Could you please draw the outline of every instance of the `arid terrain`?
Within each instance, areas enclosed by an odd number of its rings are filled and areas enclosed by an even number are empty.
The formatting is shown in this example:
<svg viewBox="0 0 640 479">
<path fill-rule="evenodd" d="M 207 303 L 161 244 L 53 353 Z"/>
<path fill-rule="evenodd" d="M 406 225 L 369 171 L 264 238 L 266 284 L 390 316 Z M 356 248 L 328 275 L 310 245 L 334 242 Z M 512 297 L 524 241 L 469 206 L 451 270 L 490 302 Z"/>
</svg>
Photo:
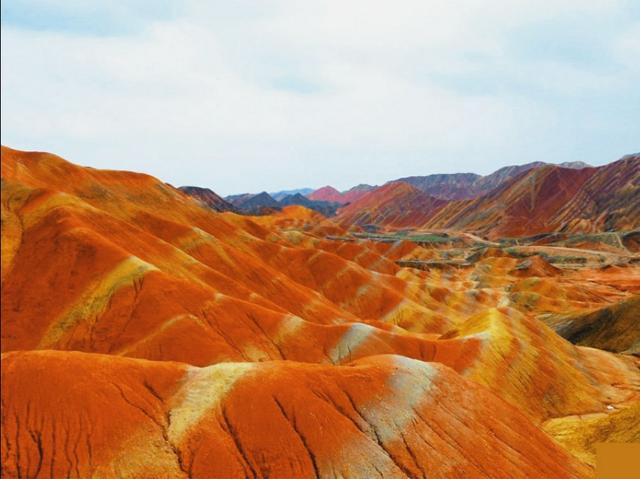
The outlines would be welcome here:
<svg viewBox="0 0 640 479">
<path fill-rule="evenodd" d="M 358 478 L 594 478 L 596 442 L 640 442 L 640 155 L 631 155 L 604 166 L 538 164 L 489 174 L 395 180 L 377 187 L 362 184 L 343 192 L 327 187 L 304 196 L 327 214 L 262 195 L 221 198 L 206 184 L 199 189 L 176 188 L 146 174 L 81 167 L 52 154 L 24 152 L 2 147 L 2 477 L 11 478 L 315 478 L 351 477 Z"/>
</svg>

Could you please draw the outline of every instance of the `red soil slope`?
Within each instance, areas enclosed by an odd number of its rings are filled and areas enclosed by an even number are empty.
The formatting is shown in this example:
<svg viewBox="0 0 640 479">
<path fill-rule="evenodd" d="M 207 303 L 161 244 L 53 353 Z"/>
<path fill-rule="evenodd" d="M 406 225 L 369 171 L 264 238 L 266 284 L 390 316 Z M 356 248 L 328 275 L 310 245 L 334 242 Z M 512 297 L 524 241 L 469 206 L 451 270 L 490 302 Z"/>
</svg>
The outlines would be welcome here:
<svg viewBox="0 0 640 479">
<path fill-rule="evenodd" d="M 412 226 L 426 222 L 432 215 L 448 203 L 444 200 L 435 198 L 406 183 L 395 182 L 387 184 L 368 193 L 339 211 L 336 221 L 343 226 L 373 224 L 388 227 L 401 227 Z"/>
<path fill-rule="evenodd" d="M 328 185 L 318 189 L 307 195 L 309 199 L 317 201 L 325 201 L 341 203 L 346 203 L 342 195 L 339 191 L 332 187 Z"/>
<path fill-rule="evenodd" d="M 351 188 L 348 190 L 342 192 L 342 196 L 344 203 L 350 203 L 355 201 L 359 199 L 369 192 L 377 188 L 378 187 L 365 184 L 361 184 Z"/>
<path fill-rule="evenodd" d="M 575 231 L 630 230 L 640 228 L 640 155 L 629 155 L 621 160 L 599 168 L 595 172 L 583 186 L 575 197 L 564 205 L 555 215 L 558 222 L 567 225 L 568 230 Z"/>
<path fill-rule="evenodd" d="M 590 469 L 572 457 L 535 426 L 520 411 L 443 366 L 395 356 L 376 356 L 338 367 L 287 362 L 247 363 L 225 363 L 198 369 L 179 363 L 153 362 L 108 356 L 46 351 L 3 354 L 3 470 L 7 477 L 196 477 L 217 478 L 252 477 L 387 477 L 391 478 L 460 477 L 590 477 Z M 9 391 L 19 395 L 19 401 L 9 396 Z M 47 391 L 47 401 L 42 401 L 42 390 Z"/>
</svg>

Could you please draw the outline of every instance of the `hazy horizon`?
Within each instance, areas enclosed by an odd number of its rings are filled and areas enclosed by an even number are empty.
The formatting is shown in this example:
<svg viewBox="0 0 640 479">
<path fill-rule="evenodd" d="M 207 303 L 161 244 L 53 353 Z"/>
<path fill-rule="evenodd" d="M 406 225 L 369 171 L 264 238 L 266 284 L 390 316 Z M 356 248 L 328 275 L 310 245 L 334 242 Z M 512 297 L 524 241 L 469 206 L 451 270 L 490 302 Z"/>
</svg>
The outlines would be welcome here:
<svg viewBox="0 0 640 479">
<path fill-rule="evenodd" d="M 208 187 L 222 195 L 331 185 L 342 191 L 360 183 L 379 184 L 401 177 L 442 173 L 490 173 L 504 166 L 540 161 L 551 163 L 583 161 L 597 167 L 638 151 L 640 100 L 640 5 L 629 0 L 565 0 L 540 7 L 539 2 L 464 1 L 455 5 L 445 1 L 387 3 L 326 1 L 303 5 L 293 1 L 253 2 L 135 1 L 122 5 L 91 1 L 18 0 L 2 3 L 2 143 L 16 149 L 49 151 L 81 165 L 146 172 L 172 184 Z"/>
</svg>

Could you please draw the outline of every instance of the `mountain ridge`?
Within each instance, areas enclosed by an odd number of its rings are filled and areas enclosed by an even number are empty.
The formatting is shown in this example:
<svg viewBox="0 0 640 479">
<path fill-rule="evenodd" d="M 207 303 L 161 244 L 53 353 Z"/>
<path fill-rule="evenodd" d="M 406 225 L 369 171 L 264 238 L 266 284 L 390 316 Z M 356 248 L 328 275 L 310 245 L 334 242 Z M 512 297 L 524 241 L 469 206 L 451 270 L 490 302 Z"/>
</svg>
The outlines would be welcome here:
<svg viewBox="0 0 640 479">
<path fill-rule="evenodd" d="M 575 169 L 550 165 L 540 168 L 529 169 L 484 195 L 474 199 L 451 202 L 434 216 L 426 220 L 421 226 L 428 228 L 447 228 L 470 231 L 495 238 L 502 236 L 516 236 L 557 231 L 588 232 L 619 230 L 631 230 L 640 227 L 640 156 L 632 155 L 604 166 Z"/>
<path fill-rule="evenodd" d="M 416 176 L 401 178 L 392 181 L 406 182 L 435 197 L 448 200 L 465 199 L 470 199 L 487 193 L 506 181 L 508 181 L 526 171 L 555 164 L 538 161 L 520 165 L 510 165 L 502 167 L 490 174 L 484 176 L 472 173 L 434 174 L 423 176 Z M 579 161 L 561 163 L 557 165 L 566 168 L 579 169 L 589 167 L 586 163 Z"/>
<path fill-rule="evenodd" d="M 358 473 L 397 477 L 448 476 L 453 458 L 465 477 L 480 474 L 590 478 L 595 450 L 585 437 L 609 441 L 638 434 L 638 422 L 613 419 L 631 417 L 640 400 L 638 358 L 571 344 L 539 319 L 569 312 L 576 321 L 600 309 L 607 315 L 627 314 L 614 307 L 640 294 L 636 257 L 618 245 L 605 266 L 596 259 L 577 268 L 551 267 L 541 254 L 523 259 L 519 254 L 533 250 L 490 247 L 471 236 L 452 247 L 406 236 L 388 238 L 352 235 L 335 221 L 301 206 L 288 206 L 260 217 L 215 211 L 154 177 L 141 173 L 85 168 L 51 154 L 22 152 L 2 147 L 2 315 L 2 471 L 10 477 L 35 477 L 40 469 L 54 476 L 245 477 L 251 473 L 287 477 Z M 415 221 L 411 215 L 433 206 L 435 217 L 452 202 L 436 199 L 405 183 L 391 183 L 367 195 L 385 194 L 373 212 L 386 221 L 397 214 L 397 225 Z M 582 190 L 606 193 L 586 209 L 620 205 L 613 192 L 637 185 L 631 162 L 582 179 Z M 520 178 L 500 192 L 535 191 L 553 175 L 542 168 L 533 186 Z M 397 210 L 396 198 L 414 199 L 415 210 Z M 600 420 L 595 431 L 580 415 Z M 592 331 L 604 316 L 590 318 Z"/>
<path fill-rule="evenodd" d="M 216 211 L 222 212 L 227 211 L 237 211 L 236 207 L 222 198 L 209 188 L 205 188 L 192 186 L 180 186 L 178 189 L 188 195 L 197 199 L 207 206 Z"/>
</svg>

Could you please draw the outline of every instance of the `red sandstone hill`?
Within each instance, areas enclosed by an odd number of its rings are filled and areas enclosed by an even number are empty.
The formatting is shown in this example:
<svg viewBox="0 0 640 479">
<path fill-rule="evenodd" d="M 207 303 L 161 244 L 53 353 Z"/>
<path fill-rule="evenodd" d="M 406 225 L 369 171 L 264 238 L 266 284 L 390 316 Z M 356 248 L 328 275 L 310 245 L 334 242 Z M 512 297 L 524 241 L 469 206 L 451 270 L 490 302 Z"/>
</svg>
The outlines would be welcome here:
<svg viewBox="0 0 640 479">
<path fill-rule="evenodd" d="M 412 226 L 426 222 L 429 217 L 447 204 L 447 202 L 433 197 L 408 184 L 400 182 L 392 182 L 369 192 L 354 202 L 339 210 L 337 221 L 343 226 L 357 225 L 361 226 L 371 224 L 388 227 L 401 227 Z"/>
<path fill-rule="evenodd" d="M 340 367 L 289 362 L 223 363 L 199 369 L 174 362 L 157 362 L 82 353 L 43 352 L 5 353 L 2 372 L 3 474 L 9 477 L 152 477 L 233 478 L 256 477 L 297 478 L 330 477 L 382 477 L 387 478 L 466 477 L 591 477 L 590 469 L 559 446 L 515 408 L 446 367 L 396 356 L 375 356 Z"/>
<path fill-rule="evenodd" d="M 474 232 L 496 238 L 503 236 L 518 236 L 557 231 L 586 231 L 628 230 L 640 226 L 640 156 L 632 155 L 603 167 L 575 169 L 553 166 L 531 169 L 487 194 L 474 200 L 452 202 L 438 211 L 436 215 L 425 222 L 422 226 L 434 228 L 449 228 Z"/>
<path fill-rule="evenodd" d="M 493 238 L 522 236 L 555 231 L 576 232 L 596 232 L 618 230 L 632 230 L 640 227 L 640 155 L 630 155 L 618 161 L 601 167 L 570 167 L 530 164 L 519 167 L 520 173 L 511 179 L 514 168 L 504 168 L 478 182 L 494 175 L 500 186 L 474 199 L 448 201 L 432 197 L 421 190 L 401 182 L 392 182 L 374 190 L 339 211 L 337 222 L 343 226 L 372 224 L 381 227 L 408 227 L 432 229 L 448 229 L 471 232 Z M 445 182 L 432 185 L 438 193 L 456 195 L 464 190 L 464 174 L 459 182 Z M 444 193 L 437 188 L 446 188 Z"/>
<path fill-rule="evenodd" d="M 415 176 L 400 178 L 394 181 L 409 184 L 434 197 L 449 200 L 471 198 L 479 193 L 474 184 L 483 177 L 479 175 L 471 173 L 458 173 L 456 174 L 435 174 L 424 176 Z"/>
<path fill-rule="evenodd" d="M 575 197 L 581 187 L 590 177 L 593 171 L 588 169 L 577 170 L 554 167 L 529 170 L 510 182 L 477 199 L 451 203 L 435 217 L 427 221 L 427 225 L 470 231 L 493 237 L 518 236 L 559 230 L 563 225 L 549 220 L 557 210 Z"/>
<path fill-rule="evenodd" d="M 549 165 L 539 161 L 520 165 L 505 166 L 486 176 L 482 176 L 471 173 L 435 174 L 424 176 L 416 176 L 401 178 L 396 181 L 408 183 L 428 194 L 437 198 L 451 200 L 469 199 L 478 197 L 488 193 L 498 187 L 527 171 Z M 586 163 L 578 161 L 561 163 L 560 167 L 579 169 L 589 167 Z"/>
<path fill-rule="evenodd" d="M 638 403 L 640 377 L 636 358 L 571 345 L 537 319 L 538 314 L 594 311 L 640 292 L 634 269 L 570 273 L 532 266 L 526 278 L 517 258 L 488 253 L 460 271 L 419 271 L 397 266 L 396 260 L 424 257 L 432 252 L 409 242 L 337 241 L 324 236 L 344 236 L 345 230 L 306 208 L 295 206 L 258 218 L 212 211 L 148 174 L 82 168 L 52 154 L 23 152 L 2 147 L 2 288 L 1 292 L 2 402 L 2 471 L 6 477 L 252 477 L 323 477 L 335 475 L 399 477 L 592 477 L 592 470 L 542 432 L 550 419 L 562 438 L 565 418 L 574 437 L 590 432 L 571 422 L 576 415 L 607 416 L 610 406 L 625 412 Z M 635 434 L 636 423 L 607 424 L 607 435 Z M 382 191 L 421 199 L 409 185 L 395 184 Z"/>
<path fill-rule="evenodd" d="M 350 203 L 355 201 L 362 197 L 369 192 L 377 188 L 376 186 L 372 186 L 367 184 L 360 184 L 353 187 L 348 190 L 342 192 L 343 203 Z"/>
<path fill-rule="evenodd" d="M 307 195 L 310 200 L 319 201 L 325 201 L 343 203 L 345 202 L 340 192 L 331 186 L 327 185 L 316 190 Z"/>
<path fill-rule="evenodd" d="M 568 230 L 592 231 L 613 230 L 630 230 L 640 227 L 640 154 L 628 156 L 616 162 L 597 168 L 592 176 L 583 185 L 576 197 L 562 207 L 556 214 L 557 221 L 567 225 Z"/>
<path fill-rule="evenodd" d="M 488 175 L 484 176 L 472 173 L 434 174 L 423 176 L 404 177 L 388 182 L 393 183 L 401 182 L 409 184 L 429 195 L 438 199 L 451 200 L 471 199 L 484 195 L 519 176 L 524 172 L 551 165 L 540 161 L 519 165 L 515 165 L 503 167 Z M 306 195 L 313 200 L 329 201 L 344 204 L 356 201 L 369 192 L 377 188 L 371 185 L 361 184 L 341 192 L 330 186 L 325 186 Z M 586 163 L 578 161 L 561 163 L 559 167 L 574 169 L 580 169 L 590 167 Z"/>
<path fill-rule="evenodd" d="M 473 185 L 473 195 L 467 197 L 469 198 L 480 196 L 491 191 L 505 183 L 510 181 L 528 171 L 549 166 L 557 166 L 570 169 L 583 169 L 591 166 L 581 161 L 568 162 L 564 162 L 557 165 L 537 161 L 520 165 L 513 165 L 503 167 L 488 175 L 479 178 Z"/>
<path fill-rule="evenodd" d="M 361 184 L 351 188 L 348 190 L 341 192 L 330 186 L 326 186 L 316 190 L 308 194 L 307 197 L 312 200 L 319 201 L 323 201 L 336 202 L 342 204 L 354 202 L 377 187 L 365 184 Z"/>
</svg>

